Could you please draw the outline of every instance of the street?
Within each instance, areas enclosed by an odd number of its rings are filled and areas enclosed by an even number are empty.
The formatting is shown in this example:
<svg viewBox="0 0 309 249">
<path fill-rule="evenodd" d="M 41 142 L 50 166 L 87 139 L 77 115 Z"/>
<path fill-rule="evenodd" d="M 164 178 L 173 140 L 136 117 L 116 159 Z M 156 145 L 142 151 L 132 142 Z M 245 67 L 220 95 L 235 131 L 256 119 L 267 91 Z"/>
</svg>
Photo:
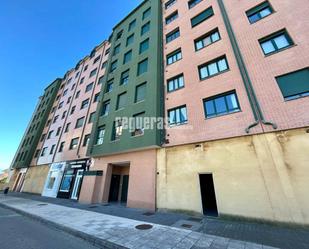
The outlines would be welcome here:
<svg viewBox="0 0 309 249">
<path fill-rule="evenodd" d="M 14 212 L 10 210 L 6 209 L 0 207 L 0 248 L 3 249 L 97 249 L 97 248 L 83 240 L 82 240 L 64 232 L 51 228 L 46 225 L 39 222 L 23 216 Z"/>
</svg>

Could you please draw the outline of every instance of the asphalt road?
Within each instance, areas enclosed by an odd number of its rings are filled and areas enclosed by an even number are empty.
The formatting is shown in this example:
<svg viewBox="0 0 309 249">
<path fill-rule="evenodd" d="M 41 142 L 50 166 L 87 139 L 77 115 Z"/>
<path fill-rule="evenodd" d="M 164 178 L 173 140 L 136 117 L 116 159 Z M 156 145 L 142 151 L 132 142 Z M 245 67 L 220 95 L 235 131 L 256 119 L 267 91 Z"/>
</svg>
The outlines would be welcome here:
<svg viewBox="0 0 309 249">
<path fill-rule="evenodd" d="M 10 210 L 5 209 L 0 207 L 0 248 L 3 249 L 99 249 L 85 241 L 66 233 L 47 226 L 29 218 L 16 213 Z"/>
</svg>

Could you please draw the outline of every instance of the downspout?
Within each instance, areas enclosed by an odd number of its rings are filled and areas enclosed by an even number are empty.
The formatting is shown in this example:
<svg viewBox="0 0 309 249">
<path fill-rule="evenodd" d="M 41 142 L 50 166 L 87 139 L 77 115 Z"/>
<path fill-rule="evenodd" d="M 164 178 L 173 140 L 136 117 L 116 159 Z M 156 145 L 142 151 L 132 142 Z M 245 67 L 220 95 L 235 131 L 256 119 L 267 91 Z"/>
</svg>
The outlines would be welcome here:
<svg viewBox="0 0 309 249">
<path fill-rule="evenodd" d="M 237 42 L 235 34 L 232 27 L 224 5 L 223 0 L 218 0 L 218 2 L 223 18 L 226 27 L 236 59 L 246 91 L 254 116 L 255 122 L 251 124 L 245 129 L 246 133 L 249 133 L 251 128 L 257 126 L 260 122 L 265 125 L 271 125 L 276 130 L 278 126 L 274 123 L 270 121 L 266 121 L 265 119 L 258 100 L 253 87 L 252 82 L 250 78 L 245 64 L 240 50 Z"/>
</svg>

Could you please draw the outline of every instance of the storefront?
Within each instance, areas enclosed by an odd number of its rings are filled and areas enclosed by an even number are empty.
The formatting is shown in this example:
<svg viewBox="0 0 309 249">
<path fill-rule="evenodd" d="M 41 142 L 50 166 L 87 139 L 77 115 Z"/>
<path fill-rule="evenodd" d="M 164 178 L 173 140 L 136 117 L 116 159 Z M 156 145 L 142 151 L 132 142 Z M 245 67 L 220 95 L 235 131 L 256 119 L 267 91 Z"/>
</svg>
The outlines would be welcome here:
<svg viewBox="0 0 309 249">
<path fill-rule="evenodd" d="M 62 198 L 78 200 L 81 187 L 83 179 L 83 175 L 86 168 L 89 163 L 89 159 L 83 159 L 85 160 L 71 161 L 67 162 L 66 168 L 63 175 L 59 190 L 57 196 L 58 198 Z"/>
<path fill-rule="evenodd" d="M 49 172 L 47 176 L 42 194 L 42 196 L 51 197 L 52 197 L 56 198 L 62 178 L 66 166 L 66 162 L 58 162 L 60 163 L 55 163 L 51 164 Z"/>
</svg>

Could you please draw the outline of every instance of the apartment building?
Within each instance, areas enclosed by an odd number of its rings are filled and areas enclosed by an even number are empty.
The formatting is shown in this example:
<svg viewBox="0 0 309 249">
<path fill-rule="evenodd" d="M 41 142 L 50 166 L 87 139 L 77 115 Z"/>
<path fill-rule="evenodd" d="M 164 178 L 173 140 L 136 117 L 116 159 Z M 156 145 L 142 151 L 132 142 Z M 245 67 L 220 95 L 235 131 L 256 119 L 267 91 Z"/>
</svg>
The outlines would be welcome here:
<svg viewBox="0 0 309 249">
<path fill-rule="evenodd" d="M 309 92 L 309 45 L 307 41 L 309 32 L 306 7 L 303 1 L 289 1 L 270 0 L 240 1 L 236 2 L 219 0 L 196 0 L 184 1 L 171 0 L 162 2 L 163 18 L 165 89 L 165 115 L 170 118 L 166 130 L 166 142 L 163 149 L 158 150 L 157 177 L 157 208 L 190 211 L 208 215 L 241 217 L 295 223 L 308 223 L 309 202 L 305 191 L 308 187 L 309 139 L 309 102 L 307 97 Z"/>
<path fill-rule="evenodd" d="M 39 141 L 47 119 L 57 94 L 61 81 L 60 79 L 57 79 L 45 88 L 44 93 L 40 96 L 30 121 L 13 160 L 11 167 L 16 169 L 11 177 L 10 185 L 11 189 L 18 192 L 22 189 L 25 179 L 26 172 L 33 157 L 35 153 L 35 149 Z"/>
<path fill-rule="evenodd" d="M 258 0 L 233 2 L 225 0 L 145 0 L 114 27 L 109 39 L 98 46 L 60 79 L 53 101 L 49 102 L 50 109 L 46 111 L 45 123 L 37 133 L 37 142 L 33 143 L 28 161 L 18 163 L 21 153 L 27 149 L 22 146 L 28 135 L 24 137 L 12 165 L 16 169 L 12 182 L 15 190 L 41 194 L 45 196 L 74 199 L 84 203 L 121 202 L 130 207 L 184 211 L 214 216 L 238 217 L 288 223 L 309 224 L 309 202 L 306 191 L 309 186 L 309 100 L 309 28 L 307 17 L 308 8 L 302 1 Z M 166 117 L 164 127 L 159 125 L 162 117 Z M 128 120 L 133 122 L 133 126 L 128 126 Z"/>
<path fill-rule="evenodd" d="M 156 150 L 162 144 L 163 130 L 155 126 L 151 129 L 145 129 L 143 121 L 131 129 L 125 126 L 125 119 L 141 120 L 145 117 L 163 117 L 162 71 L 161 66 L 162 54 L 156 51 L 161 51 L 161 6 L 160 1 L 144 1 L 114 28 L 110 38 L 111 46 L 106 75 L 101 92 L 101 97 L 94 126 L 91 135 L 88 153 L 93 159 L 91 171 L 104 173 L 99 174 L 93 173 L 94 177 L 85 177 L 81 191 L 80 202 L 115 202 L 120 201 L 126 203 L 128 207 L 135 207 L 155 209 Z"/>
</svg>

